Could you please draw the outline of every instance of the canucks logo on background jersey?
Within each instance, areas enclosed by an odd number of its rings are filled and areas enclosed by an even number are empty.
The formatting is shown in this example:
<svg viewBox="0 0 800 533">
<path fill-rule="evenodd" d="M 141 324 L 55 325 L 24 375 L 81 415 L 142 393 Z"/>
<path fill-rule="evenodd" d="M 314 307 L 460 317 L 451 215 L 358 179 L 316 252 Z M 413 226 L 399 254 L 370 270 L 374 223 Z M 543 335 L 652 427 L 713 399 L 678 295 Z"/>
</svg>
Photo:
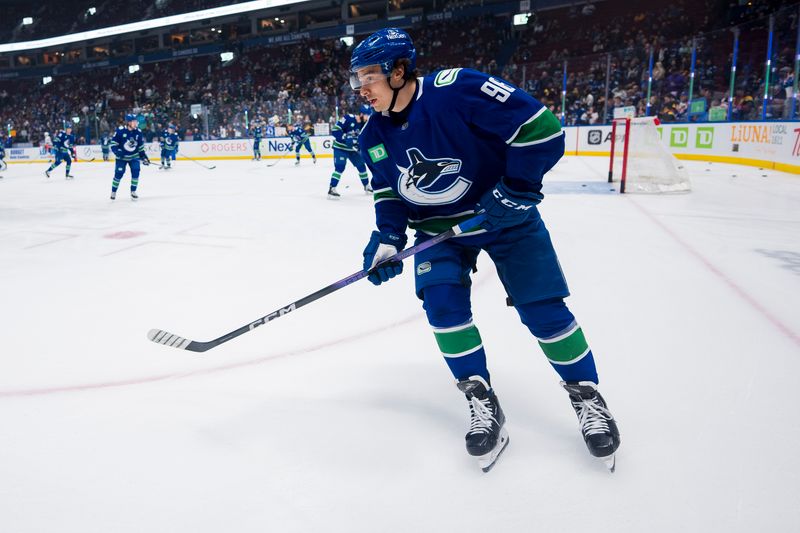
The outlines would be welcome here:
<svg viewBox="0 0 800 533">
<path fill-rule="evenodd" d="M 461 171 L 462 160 L 453 158 L 442 158 L 434 159 L 426 158 L 418 148 L 413 147 L 406 150 L 410 164 L 406 169 L 397 165 L 400 172 L 398 180 L 398 192 L 405 200 L 417 205 L 442 205 L 456 202 L 465 195 L 473 182 L 457 174 Z"/>
</svg>

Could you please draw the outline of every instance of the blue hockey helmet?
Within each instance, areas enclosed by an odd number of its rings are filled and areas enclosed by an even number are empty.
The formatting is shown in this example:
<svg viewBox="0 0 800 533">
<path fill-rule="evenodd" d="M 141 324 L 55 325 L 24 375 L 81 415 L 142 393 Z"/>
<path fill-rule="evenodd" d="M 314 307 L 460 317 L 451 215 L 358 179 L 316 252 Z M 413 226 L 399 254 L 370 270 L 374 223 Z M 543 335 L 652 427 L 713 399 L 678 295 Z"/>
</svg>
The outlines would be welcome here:
<svg viewBox="0 0 800 533">
<path fill-rule="evenodd" d="M 170 123 L 169 125 L 168 123 L 168 129 L 176 130 L 176 126 L 174 124 Z"/>
<path fill-rule="evenodd" d="M 415 70 L 416 61 L 416 50 L 408 33 L 398 28 L 384 28 L 374 33 L 358 44 L 352 52 L 350 67 L 350 82 L 353 89 L 359 89 L 361 86 L 376 82 L 380 78 L 389 76 L 397 60 L 407 58 L 409 62 L 406 75 Z M 357 71 L 364 68 L 378 65 L 383 76 L 374 74 L 358 76 Z"/>
<path fill-rule="evenodd" d="M 125 115 L 125 119 L 124 119 L 126 123 L 134 120 L 138 120 L 136 116 L 133 114 L 129 113 Z"/>
</svg>

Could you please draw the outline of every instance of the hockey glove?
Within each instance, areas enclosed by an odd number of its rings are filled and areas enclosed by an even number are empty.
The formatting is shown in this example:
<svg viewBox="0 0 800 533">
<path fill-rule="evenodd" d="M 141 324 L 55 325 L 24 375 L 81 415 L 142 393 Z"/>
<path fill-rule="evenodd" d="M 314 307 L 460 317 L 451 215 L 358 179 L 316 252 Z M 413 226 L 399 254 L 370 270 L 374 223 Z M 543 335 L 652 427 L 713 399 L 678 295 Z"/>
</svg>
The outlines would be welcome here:
<svg viewBox="0 0 800 533">
<path fill-rule="evenodd" d="M 519 192 L 509 189 L 502 180 L 495 187 L 483 194 L 476 208 L 477 212 L 485 215 L 485 220 L 481 223 L 481 227 L 489 231 L 497 230 L 518 225 L 524 222 L 528 217 L 534 206 L 540 203 L 543 198 L 542 193 L 526 192 Z"/>
<path fill-rule="evenodd" d="M 150 161 L 148 157 L 145 153 L 141 153 L 140 156 L 141 163 L 145 166 L 149 166 L 151 162 Z"/>
<path fill-rule="evenodd" d="M 369 281 L 375 285 L 379 285 L 402 273 L 403 267 L 402 261 L 382 262 L 391 257 L 403 249 L 407 241 L 407 236 L 390 233 L 382 233 L 378 231 L 373 231 L 369 241 L 363 253 L 364 259 L 363 268 L 370 271 L 368 277 Z"/>
</svg>

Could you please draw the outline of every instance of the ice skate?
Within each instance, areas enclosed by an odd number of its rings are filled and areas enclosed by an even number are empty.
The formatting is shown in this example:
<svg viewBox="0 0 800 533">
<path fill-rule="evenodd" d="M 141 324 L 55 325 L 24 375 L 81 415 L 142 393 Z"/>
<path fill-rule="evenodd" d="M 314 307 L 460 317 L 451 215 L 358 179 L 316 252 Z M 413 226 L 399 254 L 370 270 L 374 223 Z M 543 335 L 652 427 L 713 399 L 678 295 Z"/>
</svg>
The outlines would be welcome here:
<svg viewBox="0 0 800 533">
<path fill-rule="evenodd" d="M 69 180 L 74 179 L 74 175 L 68 174 L 66 174 L 65 177 L 65 179 Z"/>
<path fill-rule="evenodd" d="M 115 200 L 116 198 L 116 191 L 112 191 L 110 197 L 111 200 Z"/>
<path fill-rule="evenodd" d="M 139 199 L 138 195 L 136 191 L 131 191 L 130 195 L 132 200 L 135 201 Z"/>
<path fill-rule="evenodd" d="M 300 161 L 299 159 L 295 161 L 295 166 L 299 166 L 300 165 Z"/>
<path fill-rule="evenodd" d="M 366 194 L 373 194 L 373 189 L 369 183 L 368 183 L 364 185 L 364 190 Z"/>
<path fill-rule="evenodd" d="M 50 169 L 49 169 L 45 171 L 46 177 L 49 178 L 50 178 L 50 171 L 51 173 Z"/>
<path fill-rule="evenodd" d="M 338 192 L 335 187 L 330 187 L 328 191 L 328 199 L 333 199 L 337 200 L 341 198 L 339 197 L 341 196 Z"/>
<path fill-rule="evenodd" d="M 615 453 L 620 444 L 620 435 L 616 423 L 603 398 L 597 390 L 597 385 L 591 381 L 569 382 L 562 381 L 561 385 L 569 394 L 572 405 L 578 418 L 584 440 L 591 454 L 603 461 L 612 473 L 615 469 Z"/>
<path fill-rule="evenodd" d="M 313 164 L 316 164 L 317 161 L 315 157 L 313 159 Z"/>
<path fill-rule="evenodd" d="M 465 437 L 467 450 L 470 455 L 477 458 L 479 466 L 484 472 L 488 472 L 509 443 L 509 437 L 507 431 L 504 427 L 505 417 L 496 395 L 481 376 L 471 376 L 470 378 L 458 382 L 457 387 L 465 394 L 470 406 L 470 428 Z"/>
</svg>

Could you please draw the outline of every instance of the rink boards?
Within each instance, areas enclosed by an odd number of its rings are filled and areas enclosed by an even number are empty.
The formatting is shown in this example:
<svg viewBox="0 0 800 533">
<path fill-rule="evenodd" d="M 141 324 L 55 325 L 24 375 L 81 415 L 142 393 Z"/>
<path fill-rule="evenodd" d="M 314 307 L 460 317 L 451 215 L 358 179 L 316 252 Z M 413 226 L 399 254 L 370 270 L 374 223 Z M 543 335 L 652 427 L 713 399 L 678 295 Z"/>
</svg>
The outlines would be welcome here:
<svg viewBox="0 0 800 533">
<path fill-rule="evenodd" d="M 729 123 L 664 124 L 658 128 L 665 146 L 679 159 L 697 160 L 749 165 L 800 174 L 800 122 L 733 122 Z M 253 141 L 249 139 L 230 139 L 232 140 L 181 141 L 178 159 L 185 157 L 202 160 L 245 160 L 253 158 Z M 566 155 L 608 156 L 611 144 L 611 126 L 589 126 L 565 127 Z M 262 159 L 272 159 L 293 155 L 293 145 L 288 136 L 261 140 Z M 47 155 L 42 148 L 12 148 L 6 150 L 8 163 L 39 163 L 47 161 Z M 333 152 L 333 136 L 315 136 L 310 139 L 312 148 L 318 157 L 331 159 Z M 77 147 L 78 160 L 103 161 L 100 145 L 83 145 Z M 151 159 L 159 160 L 160 148 L 157 142 L 147 143 L 147 152 Z M 301 157 L 311 157 L 305 149 L 301 147 Z"/>
</svg>

